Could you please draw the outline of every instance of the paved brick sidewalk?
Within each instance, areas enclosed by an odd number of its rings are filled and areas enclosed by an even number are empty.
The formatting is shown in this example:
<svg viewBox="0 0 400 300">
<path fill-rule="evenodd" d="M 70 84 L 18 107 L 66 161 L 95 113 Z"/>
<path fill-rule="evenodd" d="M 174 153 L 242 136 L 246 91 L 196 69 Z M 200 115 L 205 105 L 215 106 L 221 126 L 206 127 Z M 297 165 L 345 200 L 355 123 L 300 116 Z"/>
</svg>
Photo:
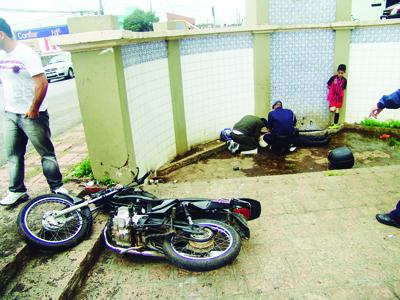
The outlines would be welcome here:
<svg viewBox="0 0 400 300">
<path fill-rule="evenodd" d="M 243 178 L 145 186 L 150 191 L 161 197 L 250 197 L 261 200 L 264 208 L 261 217 L 249 223 L 252 233 L 251 239 L 244 242 L 238 259 L 231 265 L 212 272 L 202 273 L 193 273 L 181 270 L 162 260 L 141 258 L 133 256 L 121 256 L 106 250 L 88 276 L 75 299 L 280 299 L 399 299 L 400 291 L 400 233 L 398 229 L 379 224 L 375 219 L 376 212 L 390 210 L 400 197 L 400 189 L 396 184 L 400 174 L 400 165 L 392 166 L 290 175 Z M 19 209 L 7 210 L 0 207 L 0 269 L 4 270 L 24 247 L 24 243 L 18 238 L 15 221 Z M 63 172 L 87 156 L 82 127 L 78 127 L 54 141 L 59 162 Z M 40 161 L 36 154 L 27 154 L 27 184 L 31 197 L 47 192 L 48 186 L 41 172 Z M 45 291 L 56 285 L 52 280 L 53 271 L 42 271 L 41 290 Z M 4 166 L 0 171 L 0 186 L 5 195 L 7 184 L 7 171 Z M 64 263 L 68 264 L 77 258 L 69 258 L 74 252 L 85 248 L 85 242 L 69 253 Z M 19 291 L 21 284 L 17 282 L 12 292 L 18 295 L 15 299 L 25 299 Z M 39 273 L 43 264 L 40 260 L 34 266 Z M 67 188 L 77 191 L 79 187 L 68 183 Z M 15 268 L 19 267 L 18 262 L 11 265 Z M 47 259 L 50 263 L 58 257 Z M 0 277 L 0 283 L 8 279 Z M 62 265 L 55 265 L 60 270 Z"/>
<path fill-rule="evenodd" d="M 400 174 L 400 166 L 389 166 L 329 172 L 305 173 L 301 174 L 245 178 L 148 186 L 144 188 L 162 197 L 229 197 L 236 196 L 253 197 L 262 201 L 263 211 L 260 218 L 249 223 L 252 234 L 251 240 L 243 242 L 242 250 L 236 261 L 231 265 L 212 272 L 200 273 L 191 273 L 172 266 L 163 260 L 145 259 L 133 256 L 120 256 L 107 250 L 90 273 L 77 299 L 275 299 L 400 299 L 400 259 L 398 254 L 400 246 L 400 229 L 382 225 L 375 220 L 375 214 L 379 211 L 388 211 L 400 196 L 400 189 L 395 183 Z"/>
</svg>

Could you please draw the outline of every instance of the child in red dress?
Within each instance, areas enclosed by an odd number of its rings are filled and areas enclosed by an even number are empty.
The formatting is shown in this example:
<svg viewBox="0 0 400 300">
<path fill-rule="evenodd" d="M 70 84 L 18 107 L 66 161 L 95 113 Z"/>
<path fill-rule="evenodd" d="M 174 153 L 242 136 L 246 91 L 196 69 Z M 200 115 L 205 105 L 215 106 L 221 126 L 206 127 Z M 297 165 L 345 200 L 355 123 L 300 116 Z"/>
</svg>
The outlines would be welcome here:
<svg viewBox="0 0 400 300">
<path fill-rule="evenodd" d="M 344 97 L 344 91 L 347 85 L 347 81 L 344 75 L 346 71 L 346 65 L 340 64 L 337 69 L 337 74 L 331 77 L 327 83 L 327 86 L 329 90 L 327 98 L 329 102 L 330 118 L 330 122 L 331 126 L 328 128 L 333 128 L 335 129 L 339 127 L 338 123 L 339 119 L 339 111 L 342 106 Z M 333 125 L 331 121 L 332 119 L 332 115 L 334 115 L 334 122 Z"/>
</svg>

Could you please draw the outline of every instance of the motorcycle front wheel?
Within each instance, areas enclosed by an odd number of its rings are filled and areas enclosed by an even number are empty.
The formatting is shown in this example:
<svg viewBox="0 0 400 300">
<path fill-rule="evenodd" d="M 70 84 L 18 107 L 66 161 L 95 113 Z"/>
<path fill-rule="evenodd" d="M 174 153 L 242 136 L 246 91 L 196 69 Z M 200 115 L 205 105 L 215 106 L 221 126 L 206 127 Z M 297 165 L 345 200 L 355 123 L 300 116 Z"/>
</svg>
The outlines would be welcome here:
<svg viewBox="0 0 400 300">
<path fill-rule="evenodd" d="M 231 226 L 217 220 L 200 219 L 202 220 L 194 220 L 195 225 L 202 229 L 200 234 L 191 234 L 178 230 L 176 234 L 166 239 L 163 244 L 163 248 L 166 258 L 172 263 L 182 268 L 192 271 L 208 271 L 217 269 L 233 262 L 240 252 L 241 244 L 241 240 L 239 234 Z"/>
<path fill-rule="evenodd" d="M 61 194 L 49 194 L 47 195 L 42 195 L 33 199 L 24 206 L 18 215 L 17 222 L 19 229 L 24 238 L 32 245 L 45 250 L 62 251 L 73 247 L 83 240 L 89 231 L 91 224 L 91 214 L 89 208 L 84 208 L 70 212 L 62 216 L 57 217 L 55 213 L 74 205 L 69 197 Z"/>
</svg>

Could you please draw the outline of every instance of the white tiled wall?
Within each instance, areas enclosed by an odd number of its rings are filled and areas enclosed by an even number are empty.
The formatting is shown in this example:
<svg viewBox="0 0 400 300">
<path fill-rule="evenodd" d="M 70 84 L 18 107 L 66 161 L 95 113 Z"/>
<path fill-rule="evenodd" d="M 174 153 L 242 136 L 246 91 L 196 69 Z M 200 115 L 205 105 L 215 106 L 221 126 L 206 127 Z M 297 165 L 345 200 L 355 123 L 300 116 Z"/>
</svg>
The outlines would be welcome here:
<svg viewBox="0 0 400 300">
<path fill-rule="evenodd" d="M 221 130 L 226 127 L 230 127 L 243 116 L 247 114 L 254 114 L 254 95 L 253 52 L 252 48 L 229 50 L 228 51 L 208 52 L 200 54 L 186 55 L 181 57 L 183 88 L 185 103 L 185 113 L 189 146 L 192 146 L 213 139 L 217 139 Z"/>
<path fill-rule="evenodd" d="M 335 22 L 336 8 L 336 0 L 269 0 L 269 7 L 268 11 L 270 24 L 297 24 L 320 23 Z"/>
<path fill-rule="evenodd" d="M 368 116 L 371 109 L 383 95 L 391 93 L 400 88 L 400 42 L 394 43 L 352 43 L 350 47 L 349 69 L 347 98 L 346 121 L 350 123 L 359 122 Z M 396 119 L 400 119 L 400 109 L 396 110 L 384 110 L 380 115 L 378 120 Z"/>
<path fill-rule="evenodd" d="M 334 66 L 334 55 L 335 35 L 332 30 L 307 30 L 303 31 L 281 32 L 272 33 L 271 44 L 271 98 L 273 102 L 277 100 L 283 101 L 283 106 L 293 110 L 297 117 L 299 130 L 315 130 L 324 129 L 328 124 L 329 117 L 328 108 L 326 83 L 333 74 Z"/>
<path fill-rule="evenodd" d="M 175 139 L 172 114 L 168 65 L 167 59 L 159 59 L 152 61 L 132 65 L 124 69 L 125 73 L 126 85 L 130 117 L 137 164 L 143 170 L 156 169 L 174 157 L 176 153 Z"/>
</svg>

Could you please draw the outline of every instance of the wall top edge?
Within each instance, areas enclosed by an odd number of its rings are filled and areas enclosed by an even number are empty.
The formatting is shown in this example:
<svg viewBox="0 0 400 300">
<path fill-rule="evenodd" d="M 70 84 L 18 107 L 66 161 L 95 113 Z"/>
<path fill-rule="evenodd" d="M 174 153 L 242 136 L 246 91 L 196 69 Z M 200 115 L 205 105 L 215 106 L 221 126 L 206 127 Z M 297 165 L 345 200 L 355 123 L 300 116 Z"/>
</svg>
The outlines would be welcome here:
<svg viewBox="0 0 400 300">
<path fill-rule="evenodd" d="M 394 25 L 400 25 L 400 20 L 394 19 L 389 20 L 369 21 L 346 21 L 329 23 L 309 24 L 273 25 L 263 25 L 245 26 L 219 29 L 221 28 L 190 30 L 169 30 L 157 32 L 135 32 L 123 30 L 109 30 L 86 32 L 64 35 L 55 36 L 51 37 L 51 42 L 56 45 L 60 46 L 63 50 L 70 51 L 81 51 L 116 46 L 133 43 L 139 43 L 166 40 L 174 40 L 193 37 L 197 37 L 222 34 L 247 33 L 270 33 L 282 31 L 289 31 L 317 29 L 323 29 L 342 30 L 367 27 L 372 27 Z"/>
</svg>

